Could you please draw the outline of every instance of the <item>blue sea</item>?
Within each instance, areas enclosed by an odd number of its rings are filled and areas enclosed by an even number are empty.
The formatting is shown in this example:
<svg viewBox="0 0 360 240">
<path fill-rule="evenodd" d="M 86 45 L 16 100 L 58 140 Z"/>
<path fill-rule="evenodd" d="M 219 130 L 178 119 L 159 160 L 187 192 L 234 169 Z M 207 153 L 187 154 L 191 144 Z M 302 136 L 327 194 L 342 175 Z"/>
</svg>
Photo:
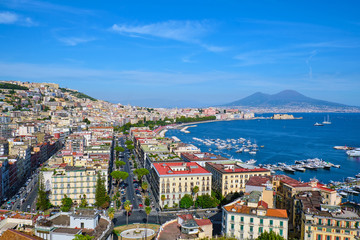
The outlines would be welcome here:
<svg viewBox="0 0 360 240">
<path fill-rule="evenodd" d="M 360 172 L 360 158 L 349 158 L 343 150 L 335 150 L 333 146 L 345 146 L 360 147 L 360 114 L 356 113 L 293 113 L 294 117 L 303 117 L 303 119 L 289 120 L 277 120 L 265 119 L 212 122 L 197 124 L 197 127 L 193 127 L 187 128 L 191 133 L 184 133 L 177 129 L 170 129 L 166 134 L 167 137 L 177 136 L 183 143 L 191 143 L 199 147 L 204 152 L 210 152 L 228 157 L 245 161 L 251 159 L 257 160 L 257 164 L 265 164 L 269 163 L 274 164 L 281 162 L 288 164 L 294 164 L 295 160 L 302 160 L 312 158 L 319 158 L 332 163 L 341 165 L 341 168 L 332 168 L 329 170 L 322 169 L 291 173 L 277 172 L 279 174 L 286 174 L 298 180 L 307 181 L 315 176 L 320 182 L 327 183 L 331 180 L 338 181 L 344 181 L 345 177 L 353 176 Z M 255 156 L 247 153 L 235 153 L 236 149 L 227 150 L 227 149 L 216 152 L 217 148 L 213 145 L 209 147 L 198 141 L 193 140 L 193 137 L 204 139 L 235 139 L 242 138 L 249 139 L 254 142 L 259 146 L 263 145 Z M 313 126 L 315 122 L 322 122 L 328 114 L 332 124 L 319 127 Z M 271 114 L 264 114 L 259 116 L 269 117 Z"/>
</svg>

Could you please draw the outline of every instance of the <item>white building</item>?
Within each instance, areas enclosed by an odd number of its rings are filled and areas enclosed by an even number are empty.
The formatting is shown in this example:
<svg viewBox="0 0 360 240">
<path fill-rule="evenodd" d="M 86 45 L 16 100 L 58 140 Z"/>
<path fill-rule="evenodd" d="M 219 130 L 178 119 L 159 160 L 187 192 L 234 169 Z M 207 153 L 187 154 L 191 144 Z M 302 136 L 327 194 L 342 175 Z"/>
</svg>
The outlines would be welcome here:
<svg viewBox="0 0 360 240">
<path fill-rule="evenodd" d="M 227 236 L 234 237 L 238 239 L 254 239 L 264 232 L 270 232 L 272 231 L 287 239 L 288 235 L 288 217 L 285 209 L 275 209 L 269 208 L 265 202 L 259 199 L 262 193 L 256 192 L 252 192 L 251 194 L 243 198 L 241 198 L 223 207 L 222 226 L 222 233 Z"/>
</svg>

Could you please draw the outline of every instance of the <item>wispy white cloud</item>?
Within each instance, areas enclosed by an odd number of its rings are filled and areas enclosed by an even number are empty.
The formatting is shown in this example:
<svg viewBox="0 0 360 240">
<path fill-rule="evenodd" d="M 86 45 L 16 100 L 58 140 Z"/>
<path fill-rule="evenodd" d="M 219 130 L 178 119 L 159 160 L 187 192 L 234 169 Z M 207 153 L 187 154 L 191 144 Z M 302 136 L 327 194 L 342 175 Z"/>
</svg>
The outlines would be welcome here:
<svg viewBox="0 0 360 240">
<path fill-rule="evenodd" d="M 206 44 L 202 42 L 201 38 L 207 34 L 212 31 L 214 24 L 207 21 L 181 21 L 169 20 L 169 21 L 147 24 L 143 25 L 115 24 L 111 27 L 111 31 L 130 37 L 144 37 L 148 36 L 153 37 L 174 40 L 189 43 L 196 44 L 207 50 L 211 52 L 222 52 L 227 50 L 227 48 L 223 47 Z"/>
<path fill-rule="evenodd" d="M 14 24 L 26 26 L 33 26 L 37 25 L 32 19 L 28 17 L 24 17 L 18 14 L 12 12 L 6 11 L 2 11 L 4 12 L 0 12 L 0 24 Z"/>
<path fill-rule="evenodd" d="M 90 37 L 61 37 L 56 39 L 68 46 L 75 46 L 82 43 L 85 43 L 96 40 L 96 38 Z"/>
<path fill-rule="evenodd" d="M 318 52 L 319 51 L 315 50 L 311 52 L 310 56 L 306 59 L 306 63 L 309 69 L 308 75 L 309 79 L 312 79 L 313 75 L 311 63 L 310 60 L 311 62 L 312 58 L 318 54 Z"/>
<path fill-rule="evenodd" d="M 73 14 L 82 14 L 93 15 L 95 11 L 85 9 L 56 4 L 44 1 L 32 0 L 2 0 L 1 2 L 0 0 L 0 5 L 3 5 L 9 8 L 14 9 L 28 10 L 35 11 L 47 12 L 52 11 L 52 13 L 57 13 L 61 12 Z"/>
<path fill-rule="evenodd" d="M 247 66 L 265 64 L 271 64 L 286 60 L 292 59 L 295 58 L 304 57 L 308 55 L 308 52 L 301 52 L 288 49 L 267 49 L 265 50 L 260 50 L 252 51 L 241 53 L 235 56 L 234 59 L 239 60 L 238 66 Z"/>
<path fill-rule="evenodd" d="M 10 12 L 0 12 L 0 23 L 3 24 L 12 24 L 17 22 L 18 20 L 18 15 Z"/>
<path fill-rule="evenodd" d="M 294 47 L 303 48 L 356 48 L 360 47 L 360 45 L 358 41 L 333 41 L 329 42 L 311 42 L 298 44 L 294 45 Z"/>
<path fill-rule="evenodd" d="M 132 37 L 140 35 L 145 35 L 169 39 L 186 42 L 196 42 L 198 39 L 200 37 L 207 33 L 211 28 L 209 24 L 205 21 L 177 21 L 172 20 L 168 21 L 142 25 L 115 24 L 111 28 L 113 31 L 122 34 Z"/>
</svg>

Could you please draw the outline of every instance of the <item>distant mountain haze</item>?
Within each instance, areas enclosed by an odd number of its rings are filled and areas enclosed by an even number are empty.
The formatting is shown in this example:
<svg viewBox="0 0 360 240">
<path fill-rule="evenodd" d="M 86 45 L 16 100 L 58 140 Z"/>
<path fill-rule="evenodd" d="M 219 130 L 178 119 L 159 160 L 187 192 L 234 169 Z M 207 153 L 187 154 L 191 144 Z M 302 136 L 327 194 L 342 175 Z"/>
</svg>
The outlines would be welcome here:
<svg viewBox="0 0 360 240">
<path fill-rule="evenodd" d="M 326 108 L 345 108 L 352 107 L 347 105 L 316 99 L 308 97 L 296 91 L 292 90 L 285 90 L 275 94 L 268 94 L 257 92 L 249 96 L 239 100 L 226 104 L 221 106 L 236 106 L 259 107 L 283 107 L 281 108 L 288 107 L 301 107 L 305 108 L 309 107 Z"/>
</svg>

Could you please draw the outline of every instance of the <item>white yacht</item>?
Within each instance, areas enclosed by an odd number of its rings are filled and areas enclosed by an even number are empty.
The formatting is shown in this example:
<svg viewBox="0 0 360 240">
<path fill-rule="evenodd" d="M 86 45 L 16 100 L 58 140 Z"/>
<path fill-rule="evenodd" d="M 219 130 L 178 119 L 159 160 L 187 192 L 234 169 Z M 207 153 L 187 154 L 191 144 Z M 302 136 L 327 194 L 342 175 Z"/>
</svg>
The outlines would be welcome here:
<svg viewBox="0 0 360 240">
<path fill-rule="evenodd" d="M 321 123 L 324 124 L 330 125 L 331 123 L 329 117 L 329 115 L 327 115 L 327 119 L 324 118 L 324 121 Z"/>
<path fill-rule="evenodd" d="M 360 157 L 360 148 L 356 148 L 356 149 L 346 151 L 346 154 L 351 157 Z"/>
</svg>

